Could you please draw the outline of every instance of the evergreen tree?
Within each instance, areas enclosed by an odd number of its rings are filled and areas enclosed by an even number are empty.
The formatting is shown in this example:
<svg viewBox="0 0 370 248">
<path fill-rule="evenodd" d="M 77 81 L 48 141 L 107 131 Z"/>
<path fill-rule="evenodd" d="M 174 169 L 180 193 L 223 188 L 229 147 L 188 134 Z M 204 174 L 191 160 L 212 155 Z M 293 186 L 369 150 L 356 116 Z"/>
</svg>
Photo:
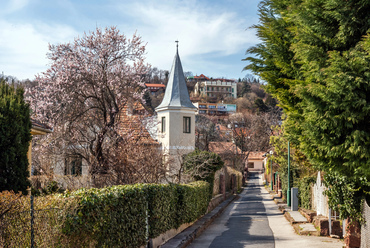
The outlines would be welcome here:
<svg viewBox="0 0 370 248">
<path fill-rule="evenodd" d="M 0 86 L 0 191 L 7 190 L 12 190 L 16 192 L 22 191 L 23 195 L 27 193 L 27 187 L 31 185 L 28 180 L 29 175 L 27 154 L 29 145 L 31 139 L 30 128 L 31 130 L 30 111 L 29 106 L 25 102 L 23 97 L 24 91 L 21 87 L 10 86 L 4 79 L 1 79 Z"/>
<path fill-rule="evenodd" d="M 335 170 L 345 174 L 350 171 L 352 175 L 357 176 L 365 175 L 370 178 L 370 155 L 367 151 L 370 147 L 370 130 L 367 119 L 370 108 L 368 96 L 370 92 L 368 71 L 369 57 L 369 38 L 366 34 L 370 27 L 370 3 L 366 1 L 345 1 L 335 0 L 331 1 L 311 0 L 288 1 L 278 0 L 267 0 L 260 3 L 260 16 L 261 24 L 255 26 L 263 43 L 249 49 L 248 52 L 257 55 L 257 59 L 250 57 L 245 60 L 252 62 L 246 68 L 252 70 L 268 83 L 266 90 L 278 99 L 288 117 L 284 123 L 286 132 L 292 142 L 297 144 L 314 165 L 323 170 Z"/>
<path fill-rule="evenodd" d="M 263 113 L 268 111 L 268 106 L 266 106 L 265 101 L 264 103 L 263 99 L 259 98 L 257 98 L 254 103 L 256 107 L 258 112 L 261 113 L 261 112 Z"/>
<path fill-rule="evenodd" d="M 278 99 L 286 115 L 284 123 L 287 138 L 298 147 L 317 169 L 343 176 L 347 175 L 352 182 L 364 182 L 363 177 L 370 179 L 370 128 L 368 117 L 370 113 L 370 76 L 369 72 L 370 52 L 370 38 L 368 34 L 370 27 L 370 2 L 353 0 L 344 1 L 338 0 L 325 1 L 319 0 L 298 0 L 294 1 L 278 0 L 264 0 L 259 7 L 261 24 L 255 26 L 262 43 L 247 50 L 258 57 L 249 57 L 245 59 L 251 63 L 245 68 L 252 70 L 268 83 L 266 90 Z M 363 187 L 359 189 L 365 195 L 367 190 Z"/>
</svg>

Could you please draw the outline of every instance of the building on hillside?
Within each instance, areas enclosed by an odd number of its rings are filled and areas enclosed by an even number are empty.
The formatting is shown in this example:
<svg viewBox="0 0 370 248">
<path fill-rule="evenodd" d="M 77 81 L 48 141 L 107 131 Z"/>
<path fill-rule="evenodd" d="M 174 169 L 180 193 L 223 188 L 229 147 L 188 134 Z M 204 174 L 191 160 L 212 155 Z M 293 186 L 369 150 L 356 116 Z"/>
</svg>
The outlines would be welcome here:
<svg viewBox="0 0 370 248">
<path fill-rule="evenodd" d="M 178 52 L 178 46 L 177 46 L 175 55 L 164 97 L 160 105 L 155 109 L 157 113 L 159 125 L 158 126 L 158 141 L 161 143 L 163 152 L 165 154 L 167 161 L 170 161 L 169 176 L 175 180 L 181 168 L 181 161 L 182 155 L 192 152 L 195 148 L 195 113 L 198 109 L 191 102 L 187 88 L 182 66 Z"/>
<path fill-rule="evenodd" d="M 247 161 L 247 165 L 248 171 L 264 171 L 265 167 L 266 160 L 265 155 L 264 157 L 265 152 L 250 152 Z"/>
<path fill-rule="evenodd" d="M 201 81 L 196 83 L 194 89 L 194 96 L 197 97 L 197 96 L 204 97 L 228 97 L 237 98 L 237 84 L 234 80 L 230 80 L 226 81 L 226 79 L 218 79 L 220 80 L 205 81 Z"/>
<path fill-rule="evenodd" d="M 196 81 L 194 82 L 202 81 L 206 81 L 211 79 L 207 77 L 203 74 L 202 74 L 198 76 L 195 76 L 187 77 L 187 80 L 190 82 Z"/>
<path fill-rule="evenodd" d="M 236 105 L 234 104 L 213 103 L 212 103 L 207 103 L 197 102 L 192 104 L 197 107 L 197 110 L 196 114 L 215 115 L 226 115 L 234 113 L 236 113 Z"/>
<path fill-rule="evenodd" d="M 156 94 L 157 92 L 161 92 L 163 91 L 164 93 L 166 86 L 163 84 L 157 84 L 145 83 L 146 88 L 152 93 L 150 94 Z"/>
</svg>

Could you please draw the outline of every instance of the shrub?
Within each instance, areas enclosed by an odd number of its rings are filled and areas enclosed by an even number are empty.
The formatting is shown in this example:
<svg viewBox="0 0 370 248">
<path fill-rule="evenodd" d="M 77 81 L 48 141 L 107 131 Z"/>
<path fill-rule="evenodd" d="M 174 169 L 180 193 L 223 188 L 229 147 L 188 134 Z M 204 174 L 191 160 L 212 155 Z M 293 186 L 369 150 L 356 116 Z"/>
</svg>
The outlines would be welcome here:
<svg viewBox="0 0 370 248">
<path fill-rule="evenodd" d="M 186 184 L 182 184 L 177 186 L 179 196 L 177 206 L 177 218 L 178 226 L 185 223 L 190 223 L 194 221 L 206 212 L 210 199 L 209 189 L 210 185 L 209 183 L 202 181 L 198 181 L 192 183 Z"/>
<path fill-rule="evenodd" d="M 152 238 L 156 237 L 165 232 L 173 228 L 177 228 L 177 217 L 176 210 L 177 212 L 178 194 L 176 185 L 172 184 L 146 184 L 145 189 L 147 196 L 148 207 L 149 221 L 149 236 Z"/>
<path fill-rule="evenodd" d="M 97 189 L 81 189 L 66 195 L 66 197 L 78 197 L 78 205 L 76 215 L 72 215 L 65 226 L 64 233 L 71 236 L 80 237 L 87 240 L 94 241 L 97 247 L 139 247 L 145 244 L 146 230 L 146 193 L 142 184 L 132 185 L 115 186 L 107 188 Z"/>
<path fill-rule="evenodd" d="M 58 193 L 63 193 L 65 190 L 63 188 L 59 187 L 58 183 L 55 181 L 49 181 L 47 185 L 43 188 L 38 189 L 34 187 L 31 187 L 31 194 L 34 196 L 48 195 Z"/>
<path fill-rule="evenodd" d="M 34 197 L 34 221 L 33 225 L 35 238 L 34 239 L 36 247 L 80 247 L 79 239 L 73 240 L 62 234 L 63 226 L 69 215 L 73 215 L 76 204 L 74 200 L 61 197 L 61 195 L 55 195 L 44 197 Z M 31 221 L 30 212 L 30 197 L 17 195 L 12 192 L 2 191 L 0 195 L 0 247 L 29 247 L 31 239 L 31 229 L 30 225 Z"/>
<path fill-rule="evenodd" d="M 177 185 L 173 184 L 147 184 L 125 185 L 99 189 L 81 189 L 73 192 L 35 197 L 35 241 L 37 247 L 139 247 L 145 245 L 147 236 L 147 215 L 148 213 L 149 237 L 154 238 L 170 229 L 179 227 L 183 223 L 193 222 L 207 211 L 209 200 L 209 183 L 201 181 L 188 184 Z M 12 193 L 2 193 L 0 197 L 0 212 L 3 216 L 0 220 L 0 246 L 21 247 L 27 247 L 30 243 L 30 197 L 21 197 Z M 4 213 L 9 207 L 11 211 Z"/>
<path fill-rule="evenodd" d="M 65 230 L 67 234 L 78 237 L 90 238 L 95 241 L 98 247 L 138 247 L 144 245 L 146 240 L 146 210 L 148 210 L 149 237 L 154 238 L 167 231 L 173 228 L 177 228 L 182 224 L 194 221 L 206 212 L 210 198 L 209 197 L 209 183 L 200 181 L 188 184 L 174 185 L 176 184 L 142 184 L 119 186 L 101 189 L 82 189 L 67 195 L 67 197 L 76 196 L 80 197 L 79 202 L 78 210 L 75 216 L 71 216 L 70 220 Z"/>
<path fill-rule="evenodd" d="M 299 206 L 306 209 L 310 209 L 312 208 L 311 201 L 311 188 L 314 183 L 315 183 L 316 179 L 316 177 L 314 176 L 309 176 L 299 179 L 298 185 L 298 189 L 299 195 L 298 194 L 299 200 Z"/>
<path fill-rule="evenodd" d="M 185 155 L 183 160 L 185 173 L 189 175 L 196 180 L 202 180 L 208 182 L 210 185 L 210 195 L 212 195 L 214 180 L 216 171 L 223 167 L 224 163 L 219 155 L 215 153 L 207 151 L 200 151 L 199 149 L 195 149 L 194 151 L 190 153 Z"/>
</svg>

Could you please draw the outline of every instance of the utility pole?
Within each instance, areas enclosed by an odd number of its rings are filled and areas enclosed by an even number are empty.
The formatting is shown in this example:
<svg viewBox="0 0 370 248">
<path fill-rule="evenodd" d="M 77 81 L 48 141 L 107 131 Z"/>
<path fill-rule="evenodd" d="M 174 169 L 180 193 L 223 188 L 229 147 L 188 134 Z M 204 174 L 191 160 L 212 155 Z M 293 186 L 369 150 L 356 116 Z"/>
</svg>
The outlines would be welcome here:
<svg viewBox="0 0 370 248">
<path fill-rule="evenodd" d="M 270 165 L 271 169 L 271 184 L 270 182 L 271 186 L 271 191 L 273 191 L 273 173 L 272 158 L 273 152 L 271 149 L 270 153 L 271 161 L 271 167 Z"/>
<path fill-rule="evenodd" d="M 290 143 L 288 140 L 288 182 L 287 199 L 287 206 L 291 206 L 291 194 L 290 177 Z"/>
</svg>

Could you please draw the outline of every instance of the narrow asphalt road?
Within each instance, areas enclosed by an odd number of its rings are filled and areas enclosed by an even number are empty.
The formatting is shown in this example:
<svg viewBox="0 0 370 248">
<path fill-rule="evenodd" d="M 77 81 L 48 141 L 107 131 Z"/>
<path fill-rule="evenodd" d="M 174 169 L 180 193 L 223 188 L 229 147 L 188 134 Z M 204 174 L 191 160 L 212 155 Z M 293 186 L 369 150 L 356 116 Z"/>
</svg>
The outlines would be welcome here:
<svg viewBox="0 0 370 248">
<path fill-rule="evenodd" d="M 269 225 L 265 207 L 262 201 L 268 201 L 268 199 L 263 199 L 261 191 L 259 175 L 257 174 L 252 174 L 248 181 L 248 187 L 240 194 L 240 198 L 235 201 L 224 211 L 222 215 L 213 222 L 202 235 L 193 241 L 188 247 L 203 247 L 222 248 L 231 247 L 235 248 L 252 247 L 265 247 L 263 248 L 275 247 L 273 233 Z"/>
<path fill-rule="evenodd" d="M 279 248 L 294 248 L 301 247 L 324 248 L 342 248 L 344 244 L 343 241 L 327 237 L 307 236 L 297 235 L 290 223 L 285 218 L 263 185 L 259 174 L 256 173 L 251 175 L 248 181 L 248 185 L 240 195 L 238 199 L 229 205 L 221 215 L 198 237 L 187 247 L 196 248 L 205 248 L 209 247 L 214 248 L 224 248 L 231 247 L 235 248 L 254 247 L 258 248 L 261 247 L 268 248 L 272 247 Z"/>
</svg>

